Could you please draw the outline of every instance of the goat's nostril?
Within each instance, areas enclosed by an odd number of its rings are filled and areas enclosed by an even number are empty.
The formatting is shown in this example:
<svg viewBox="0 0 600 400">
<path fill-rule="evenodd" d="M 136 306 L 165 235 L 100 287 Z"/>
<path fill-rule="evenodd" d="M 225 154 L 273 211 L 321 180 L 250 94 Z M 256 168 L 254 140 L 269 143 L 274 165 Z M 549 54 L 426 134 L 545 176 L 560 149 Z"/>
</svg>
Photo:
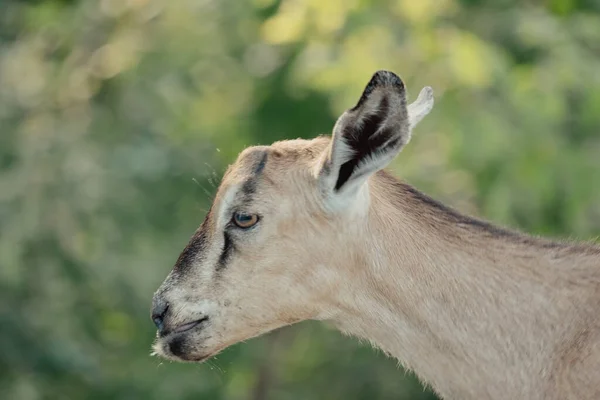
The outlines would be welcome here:
<svg viewBox="0 0 600 400">
<path fill-rule="evenodd" d="M 164 326 L 163 323 L 163 318 L 160 316 L 156 316 L 152 318 L 154 323 L 159 331 L 162 331 Z"/>
<path fill-rule="evenodd" d="M 169 304 L 164 301 L 158 301 L 154 306 L 152 312 L 152 319 L 160 333 L 164 328 L 164 318 L 169 308 Z"/>
</svg>

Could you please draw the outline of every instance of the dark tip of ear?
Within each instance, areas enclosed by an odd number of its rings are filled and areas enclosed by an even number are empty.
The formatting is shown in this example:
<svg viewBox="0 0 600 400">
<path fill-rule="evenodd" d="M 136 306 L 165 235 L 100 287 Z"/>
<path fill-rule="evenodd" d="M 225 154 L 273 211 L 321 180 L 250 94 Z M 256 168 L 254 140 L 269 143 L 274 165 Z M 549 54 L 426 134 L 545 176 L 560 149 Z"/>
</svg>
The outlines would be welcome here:
<svg viewBox="0 0 600 400">
<path fill-rule="evenodd" d="M 404 84 L 400 77 L 394 73 L 390 71 L 380 70 L 375 72 L 371 79 L 365 88 L 362 95 L 357 104 L 352 110 L 353 110 L 361 106 L 363 103 L 369 96 L 373 90 L 379 87 L 392 87 L 399 91 L 404 90 Z"/>
<path fill-rule="evenodd" d="M 400 77 L 393 72 L 384 70 L 380 70 L 375 73 L 371 79 L 370 84 L 374 85 L 375 87 L 380 86 L 395 86 L 399 88 L 404 88 L 404 84 Z"/>
</svg>

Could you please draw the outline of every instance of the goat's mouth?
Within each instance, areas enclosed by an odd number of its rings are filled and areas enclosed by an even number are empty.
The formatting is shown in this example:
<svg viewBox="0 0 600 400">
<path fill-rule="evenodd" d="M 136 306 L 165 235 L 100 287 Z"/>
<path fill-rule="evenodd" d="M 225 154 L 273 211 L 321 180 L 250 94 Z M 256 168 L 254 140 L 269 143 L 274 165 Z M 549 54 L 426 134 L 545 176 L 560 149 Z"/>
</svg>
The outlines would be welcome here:
<svg viewBox="0 0 600 400">
<path fill-rule="evenodd" d="M 209 320 L 209 316 L 205 316 L 201 318 L 184 324 L 177 325 L 170 329 L 163 332 L 159 332 L 158 335 L 161 338 L 165 338 L 171 335 L 184 333 L 190 331 L 195 328 L 201 325 L 204 326 L 207 321 Z"/>
<path fill-rule="evenodd" d="M 197 320 L 177 326 L 172 329 L 172 333 L 182 333 L 190 330 L 207 321 L 208 321 L 209 317 L 205 316 Z"/>
</svg>

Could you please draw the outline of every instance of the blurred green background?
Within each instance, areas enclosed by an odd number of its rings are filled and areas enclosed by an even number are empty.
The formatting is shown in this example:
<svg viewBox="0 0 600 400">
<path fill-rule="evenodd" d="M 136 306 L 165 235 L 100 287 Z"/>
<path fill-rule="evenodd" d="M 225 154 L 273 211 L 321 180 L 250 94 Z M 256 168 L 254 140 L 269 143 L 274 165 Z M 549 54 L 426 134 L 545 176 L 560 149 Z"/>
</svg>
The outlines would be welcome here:
<svg viewBox="0 0 600 400">
<path fill-rule="evenodd" d="M 327 0 L 79 0 L 0 1 L 0 399 L 435 399 L 413 376 L 399 369 L 396 361 L 322 324 L 307 322 L 234 346 L 205 365 L 166 363 L 149 355 L 155 331 L 149 317 L 150 299 L 202 218 L 225 168 L 245 146 L 330 132 L 337 115 L 355 103 L 374 70 L 388 68 L 403 76 L 413 99 L 423 85 L 432 85 L 437 100 L 433 111 L 419 126 L 411 143 L 390 167 L 397 175 L 459 210 L 537 234 L 593 240 L 600 230 L 600 3 L 596 0 L 425 0 L 413 1 Z"/>
</svg>

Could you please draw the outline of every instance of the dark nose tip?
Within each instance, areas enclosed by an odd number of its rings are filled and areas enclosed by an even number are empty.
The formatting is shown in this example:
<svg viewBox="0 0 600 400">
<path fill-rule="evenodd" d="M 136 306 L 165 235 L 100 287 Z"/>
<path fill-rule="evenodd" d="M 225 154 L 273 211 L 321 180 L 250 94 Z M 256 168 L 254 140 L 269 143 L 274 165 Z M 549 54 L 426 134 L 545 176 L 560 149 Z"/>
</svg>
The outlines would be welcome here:
<svg viewBox="0 0 600 400">
<path fill-rule="evenodd" d="M 154 298 L 152 313 L 151 317 L 159 332 L 162 332 L 164 328 L 164 318 L 169 308 L 169 304 L 163 299 L 159 298 L 158 299 Z"/>
</svg>

